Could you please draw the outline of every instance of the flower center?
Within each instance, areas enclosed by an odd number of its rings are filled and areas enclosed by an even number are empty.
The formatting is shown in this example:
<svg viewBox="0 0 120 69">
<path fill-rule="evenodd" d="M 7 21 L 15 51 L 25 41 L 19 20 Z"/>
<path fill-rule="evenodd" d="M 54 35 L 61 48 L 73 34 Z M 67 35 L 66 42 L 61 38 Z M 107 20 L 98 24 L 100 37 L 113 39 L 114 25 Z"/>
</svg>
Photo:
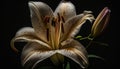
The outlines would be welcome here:
<svg viewBox="0 0 120 69">
<path fill-rule="evenodd" d="M 45 19 L 44 20 L 46 24 L 47 22 L 47 31 L 46 29 L 47 34 L 46 32 L 47 39 L 50 43 L 53 49 L 59 49 L 60 47 L 59 43 L 60 45 L 60 38 L 61 36 L 64 32 L 64 27 L 63 23 L 65 23 L 65 20 L 63 16 L 62 16 L 58 13 L 57 12 L 57 17 L 53 17 L 50 21 L 50 17 L 45 17 Z"/>
</svg>

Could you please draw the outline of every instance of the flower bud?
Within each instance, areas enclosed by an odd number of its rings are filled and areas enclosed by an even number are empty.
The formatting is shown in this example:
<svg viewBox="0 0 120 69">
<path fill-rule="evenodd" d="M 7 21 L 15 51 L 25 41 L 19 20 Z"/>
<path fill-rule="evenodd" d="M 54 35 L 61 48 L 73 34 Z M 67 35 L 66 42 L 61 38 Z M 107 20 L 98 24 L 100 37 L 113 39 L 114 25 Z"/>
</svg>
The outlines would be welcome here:
<svg viewBox="0 0 120 69">
<path fill-rule="evenodd" d="M 109 11 L 108 7 L 105 7 L 99 14 L 94 22 L 92 26 L 91 33 L 90 37 L 91 35 L 91 37 L 95 37 L 101 34 L 107 25 L 110 17 L 110 9 Z"/>
</svg>

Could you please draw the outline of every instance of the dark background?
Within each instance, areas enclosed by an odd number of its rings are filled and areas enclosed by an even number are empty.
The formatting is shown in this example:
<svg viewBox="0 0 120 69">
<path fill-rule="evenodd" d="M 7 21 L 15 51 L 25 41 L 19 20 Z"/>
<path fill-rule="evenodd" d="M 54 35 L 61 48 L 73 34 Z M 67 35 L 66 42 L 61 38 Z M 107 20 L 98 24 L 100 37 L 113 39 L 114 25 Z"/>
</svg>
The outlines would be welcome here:
<svg viewBox="0 0 120 69">
<path fill-rule="evenodd" d="M 10 41 L 14 36 L 18 29 L 19 29 L 26 26 L 31 26 L 30 14 L 29 10 L 28 3 L 29 0 L 5 0 L 1 2 L 2 6 L 1 10 L 2 12 L 1 14 L 3 19 L 1 20 L 0 25 L 0 66 L 4 67 L 0 69 L 6 69 L 8 67 L 10 69 L 22 69 L 21 63 L 20 60 L 20 54 L 16 54 L 11 48 L 10 45 Z M 103 42 L 109 44 L 109 47 L 101 47 L 91 48 L 89 51 L 94 54 L 98 55 L 104 58 L 106 60 L 104 61 L 103 61 L 99 59 L 90 59 L 90 65 L 89 69 L 107 69 L 111 68 L 116 69 L 118 66 L 118 51 L 117 49 L 119 45 L 115 44 L 117 43 L 117 37 L 116 33 L 117 29 L 116 22 L 117 24 L 117 17 L 114 15 L 117 13 L 113 4 L 112 0 L 71 0 L 71 1 L 75 6 L 78 14 L 83 12 L 85 10 L 89 10 L 93 11 L 93 15 L 97 16 L 102 9 L 107 6 L 111 11 L 111 16 L 110 21 L 104 33 L 100 36 L 96 38 L 96 42 L 97 41 Z M 47 3 L 54 11 L 56 7 L 59 4 L 60 0 L 38 0 Z"/>
</svg>

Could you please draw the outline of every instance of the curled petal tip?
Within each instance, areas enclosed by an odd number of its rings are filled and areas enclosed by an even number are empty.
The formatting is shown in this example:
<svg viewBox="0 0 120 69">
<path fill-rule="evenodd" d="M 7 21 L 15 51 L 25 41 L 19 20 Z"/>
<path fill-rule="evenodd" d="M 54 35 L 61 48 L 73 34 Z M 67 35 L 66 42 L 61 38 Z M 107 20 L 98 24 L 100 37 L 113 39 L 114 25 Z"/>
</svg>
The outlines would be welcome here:
<svg viewBox="0 0 120 69">
<path fill-rule="evenodd" d="M 33 5 L 33 1 L 29 1 L 28 4 L 29 7 Z"/>
<path fill-rule="evenodd" d="M 15 38 L 13 38 L 10 43 L 12 49 L 17 53 L 19 52 L 18 49 L 15 48 L 14 44 Z"/>
</svg>

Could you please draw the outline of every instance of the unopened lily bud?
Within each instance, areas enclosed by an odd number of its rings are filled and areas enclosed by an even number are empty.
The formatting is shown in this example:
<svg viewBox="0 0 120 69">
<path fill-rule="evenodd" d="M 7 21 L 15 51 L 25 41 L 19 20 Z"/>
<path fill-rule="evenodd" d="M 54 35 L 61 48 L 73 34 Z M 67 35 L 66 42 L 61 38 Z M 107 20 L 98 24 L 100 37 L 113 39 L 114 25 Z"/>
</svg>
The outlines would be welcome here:
<svg viewBox="0 0 120 69">
<path fill-rule="evenodd" d="M 94 37 L 95 37 L 101 34 L 107 25 L 110 17 L 110 10 L 107 8 L 109 7 L 105 7 L 100 13 L 97 17 L 94 23 L 93 24 L 91 31 L 91 35 L 89 36 Z"/>
</svg>

